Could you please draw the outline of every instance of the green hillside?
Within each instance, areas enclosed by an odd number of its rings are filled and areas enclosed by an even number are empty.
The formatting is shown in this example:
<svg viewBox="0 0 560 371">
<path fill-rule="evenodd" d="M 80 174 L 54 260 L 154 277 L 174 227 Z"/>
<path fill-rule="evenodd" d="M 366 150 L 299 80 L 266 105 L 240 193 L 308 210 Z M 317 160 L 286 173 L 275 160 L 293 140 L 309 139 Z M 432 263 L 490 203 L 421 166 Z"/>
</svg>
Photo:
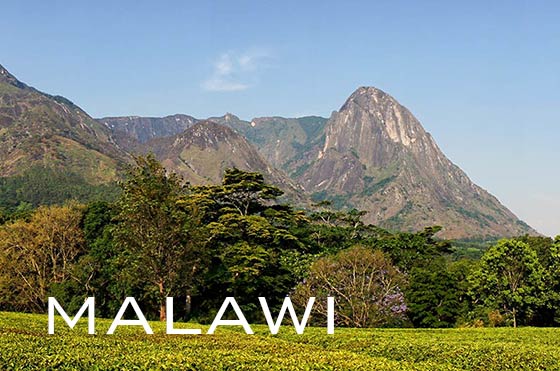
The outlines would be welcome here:
<svg viewBox="0 0 560 371">
<path fill-rule="evenodd" d="M 11 208 L 22 203 L 29 203 L 33 205 L 59 203 L 70 198 L 86 201 L 98 199 L 100 195 L 109 200 L 115 193 L 115 185 L 131 158 L 115 144 L 108 128 L 93 119 L 79 107 L 64 97 L 49 95 L 29 86 L 18 80 L 0 65 L 0 208 Z"/>
</svg>

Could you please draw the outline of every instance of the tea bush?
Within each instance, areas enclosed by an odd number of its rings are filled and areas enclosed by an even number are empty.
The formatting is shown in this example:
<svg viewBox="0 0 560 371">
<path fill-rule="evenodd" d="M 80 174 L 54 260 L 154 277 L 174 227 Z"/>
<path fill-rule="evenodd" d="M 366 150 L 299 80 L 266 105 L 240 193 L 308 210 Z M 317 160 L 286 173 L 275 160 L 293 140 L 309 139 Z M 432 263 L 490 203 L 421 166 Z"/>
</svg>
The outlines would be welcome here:
<svg viewBox="0 0 560 371">
<path fill-rule="evenodd" d="M 245 335 L 239 327 L 219 327 L 215 335 L 199 335 L 193 336 L 165 335 L 165 323 L 151 323 L 155 335 L 145 335 L 139 327 L 119 327 L 114 335 L 105 335 L 111 321 L 96 319 L 97 335 L 87 335 L 87 322 L 83 318 L 74 330 L 70 330 L 61 320 L 57 318 L 55 335 L 47 335 L 47 316 L 0 312 L 0 370 L 404 370 L 560 370 L 560 329 L 528 328 L 498 328 L 429 330 L 405 329 L 337 329 L 334 335 L 327 335 L 324 328 L 308 328 L 304 335 L 297 335 L 291 327 L 283 327 L 278 335 L 270 335 L 266 326 L 254 325 L 255 335 Z M 203 334 L 208 327 L 191 324 L 179 324 L 175 327 L 190 326 L 203 327 Z"/>
</svg>

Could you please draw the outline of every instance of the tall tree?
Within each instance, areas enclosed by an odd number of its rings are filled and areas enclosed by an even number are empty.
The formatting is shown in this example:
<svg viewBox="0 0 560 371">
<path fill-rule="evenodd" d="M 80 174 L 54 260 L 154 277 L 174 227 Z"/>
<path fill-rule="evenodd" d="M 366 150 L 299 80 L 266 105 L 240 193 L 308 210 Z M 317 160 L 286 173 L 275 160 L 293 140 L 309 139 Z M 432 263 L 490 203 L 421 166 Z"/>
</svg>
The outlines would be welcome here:
<svg viewBox="0 0 560 371">
<path fill-rule="evenodd" d="M 539 325 L 556 326 L 560 326 L 560 237 L 558 235 L 549 249 L 547 261 L 550 263 L 546 266 L 545 291 L 546 289 L 545 301 L 541 315 L 541 323 L 536 323 Z"/>
<path fill-rule="evenodd" d="M 542 306 L 536 309 L 531 321 L 527 324 L 539 326 L 557 326 L 560 322 L 560 270 L 560 253 L 558 244 L 552 238 L 540 236 L 532 236 L 526 235 L 516 238 L 516 240 L 524 242 L 537 253 L 538 259 L 545 271 L 544 282 L 545 280 Z"/>
<path fill-rule="evenodd" d="M 296 283 L 295 275 L 290 268 L 298 265 L 298 258 L 303 249 L 303 245 L 291 232 L 291 227 L 301 222 L 304 217 L 288 206 L 279 204 L 276 199 L 282 194 L 281 190 L 267 183 L 261 174 L 233 169 L 226 169 L 222 185 L 194 187 L 183 203 L 195 203 L 202 214 L 208 237 L 205 242 L 206 249 L 212 257 L 206 270 L 204 282 L 200 286 L 196 308 L 201 313 L 208 313 L 223 301 L 224 296 L 233 295 L 241 298 L 240 305 L 249 318 L 254 319 L 253 314 L 257 315 L 258 304 L 257 297 L 266 296 L 269 300 L 269 305 L 274 308 Z"/>
<path fill-rule="evenodd" d="M 136 165 L 131 171 L 127 179 L 122 185 L 122 195 L 117 203 L 117 223 L 114 230 L 115 241 L 124 251 L 126 259 L 125 274 L 133 279 L 147 281 L 157 290 L 160 312 L 160 320 L 166 320 L 166 296 L 184 293 L 191 285 L 193 275 L 197 268 L 198 259 L 196 234 L 198 221 L 187 205 L 178 202 L 188 190 L 176 173 L 168 173 L 151 154 L 145 157 L 136 157 Z"/>
<path fill-rule="evenodd" d="M 518 325 L 520 319 L 526 320 L 542 302 L 542 297 L 544 286 L 545 271 L 540 263 L 536 252 L 528 244 L 515 240 L 507 239 L 500 241 L 489 249 L 483 256 L 480 262 L 480 267 L 471 275 L 472 295 L 475 299 L 475 303 L 482 304 L 491 309 L 498 309 L 512 316 L 514 328 Z"/>
<path fill-rule="evenodd" d="M 121 258 L 122 250 L 117 248 L 112 232 L 115 224 L 115 209 L 114 205 L 106 202 L 98 201 L 89 204 L 84 213 L 82 224 L 87 250 L 87 254 L 81 257 L 78 265 L 82 284 L 89 296 L 94 296 L 96 300 L 96 315 L 109 318 L 117 312 L 122 303 L 122 292 L 131 291 L 120 289 L 127 286 L 129 282 L 116 279 L 124 263 Z"/>
<path fill-rule="evenodd" d="M 465 281 L 472 263 L 466 260 L 449 264 L 444 258 L 438 258 L 425 265 L 413 267 L 409 275 L 409 284 L 405 292 L 408 306 L 408 315 L 415 327 L 453 327 L 462 313 L 466 308 L 466 298 L 467 288 Z"/>
<path fill-rule="evenodd" d="M 82 206 L 75 204 L 70 204 L 65 206 L 44 206 L 37 209 L 32 215 L 29 221 L 19 220 L 12 222 L 0 227 L 0 264 L 2 268 L 0 274 L 0 302 L 4 302 L 4 306 L 13 306 L 17 309 L 40 311 L 45 309 L 49 292 L 55 284 L 60 284 L 76 278 L 73 274 L 73 268 L 79 256 L 84 253 L 84 240 L 80 225 L 82 214 Z"/>
</svg>

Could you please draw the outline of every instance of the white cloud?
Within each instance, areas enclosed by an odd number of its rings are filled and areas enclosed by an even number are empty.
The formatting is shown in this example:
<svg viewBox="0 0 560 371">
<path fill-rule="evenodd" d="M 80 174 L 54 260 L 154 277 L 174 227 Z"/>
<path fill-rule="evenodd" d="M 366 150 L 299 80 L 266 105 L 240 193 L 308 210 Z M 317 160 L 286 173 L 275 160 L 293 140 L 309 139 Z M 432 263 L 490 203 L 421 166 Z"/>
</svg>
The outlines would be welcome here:
<svg viewBox="0 0 560 371">
<path fill-rule="evenodd" d="M 259 71 L 265 66 L 265 62 L 269 57 L 268 53 L 261 51 L 250 51 L 243 53 L 236 53 L 230 52 L 222 54 L 213 64 L 213 71 L 210 77 L 201 83 L 201 87 L 208 91 L 218 91 L 223 92 L 240 91 L 248 89 L 256 84 Z"/>
</svg>

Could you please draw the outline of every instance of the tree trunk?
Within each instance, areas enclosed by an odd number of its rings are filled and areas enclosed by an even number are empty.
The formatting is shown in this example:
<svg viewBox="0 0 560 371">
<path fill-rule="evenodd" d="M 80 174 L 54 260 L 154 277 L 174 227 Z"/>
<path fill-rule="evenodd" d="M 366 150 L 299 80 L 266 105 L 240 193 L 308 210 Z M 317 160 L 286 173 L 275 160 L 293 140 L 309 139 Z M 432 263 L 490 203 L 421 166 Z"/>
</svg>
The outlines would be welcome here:
<svg viewBox="0 0 560 371">
<path fill-rule="evenodd" d="M 513 325 L 515 329 L 517 326 L 516 311 L 516 310 L 514 307 L 512 311 L 513 319 Z"/>
<path fill-rule="evenodd" d="M 192 300 L 190 293 L 190 291 L 188 291 L 186 297 L 186 313 L 189 314 L 190 314 L 191 310 Z"/>
<path fill-rule="evenodd" d="M 160 280 L 158 284 L 160 295 L 160 321 L 166 321 L 166 300 L 164 292 L 164 285 L 163 280 Z"/>
</svg>

